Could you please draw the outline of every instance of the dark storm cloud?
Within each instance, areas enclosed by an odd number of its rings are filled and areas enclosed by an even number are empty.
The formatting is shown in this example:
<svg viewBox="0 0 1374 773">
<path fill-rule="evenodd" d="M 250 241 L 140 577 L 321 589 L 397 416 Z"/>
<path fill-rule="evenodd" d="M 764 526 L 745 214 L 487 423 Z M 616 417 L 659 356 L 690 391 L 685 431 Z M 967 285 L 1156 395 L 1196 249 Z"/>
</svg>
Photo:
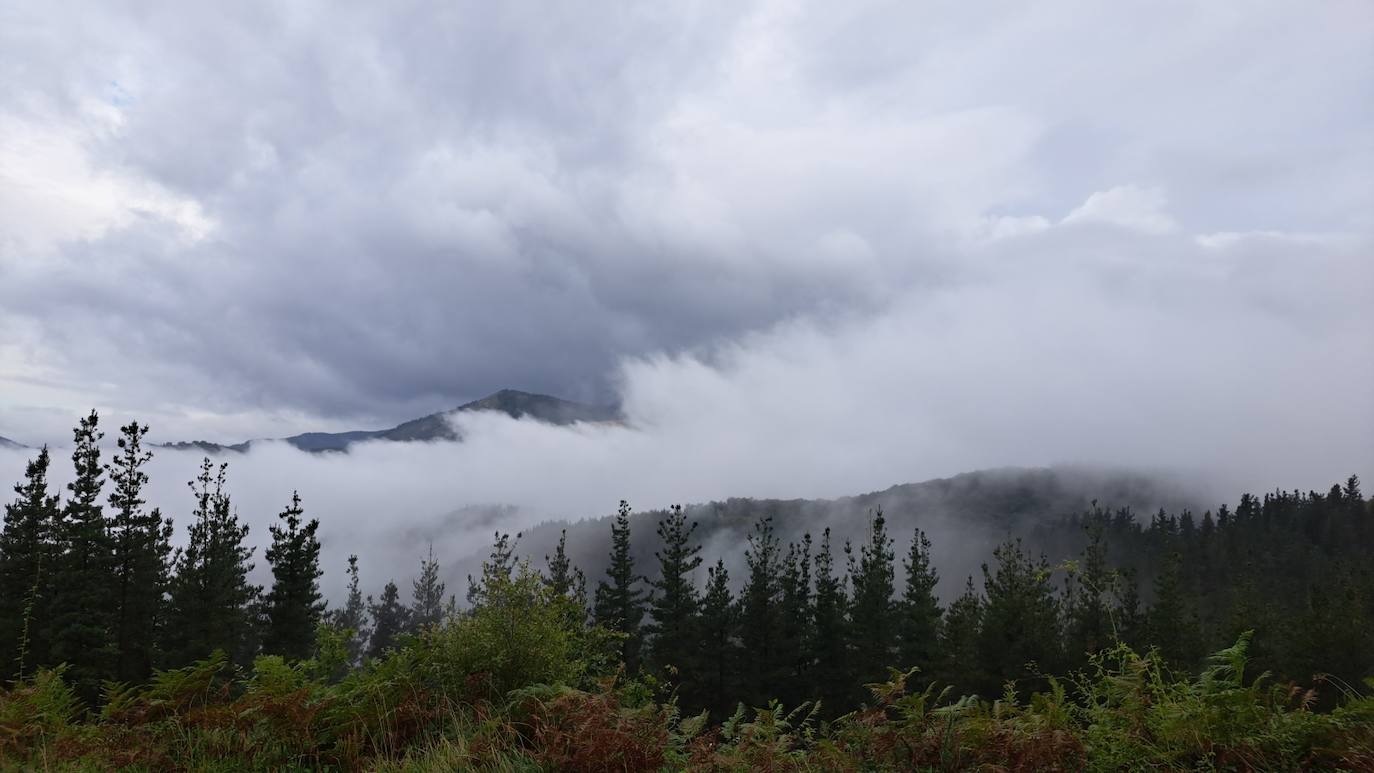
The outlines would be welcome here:
<svg viewBox="0 0 1374 773">
<path fill-rule="evenodd" d="M 601 398 L 616 354 L 690 343 L 776 318 L 779 309 L 747 299 L 706 304 L 682 287 L 672 311 L 649 290 L 677 286 L 661 246 L 637 244 L 618 233 L 614 182 L 638 163 L 637 134 L 725 38 L 722 20 L 695 13 L 589 15 L 572 6 L 397 6 L 381 11 L 323 6 L 278 15 L 271 5 L 194 8 L 173 4 L 21 17 L 11 29 L 7 58 L 15 75 L 6 100 L 15 133 L 89 119 L 90 103 L 118 95 L 108 127 L 75 138 L 83 163 L 157 186 L 157 195 L 197 203 L 213 232 L 188 244 L 164 218 L 137 216 L 82 243 L 62 242 L 36 266 L 22 266 L 31 244 L 17 243 L 4 303 L 9 315 L 43 319 L 43 345 L 62 350 L 76 382 L 111 379 L 149 397 L 138 371 L 180 370 L 180 402 L 217 409 L 286 407 L 327 416 L 394 413 L 415 399 L 441 405 L 506 384 Z M 121 362 L 134 366 L 114 375 L 93 372 Z"/>
</svg>

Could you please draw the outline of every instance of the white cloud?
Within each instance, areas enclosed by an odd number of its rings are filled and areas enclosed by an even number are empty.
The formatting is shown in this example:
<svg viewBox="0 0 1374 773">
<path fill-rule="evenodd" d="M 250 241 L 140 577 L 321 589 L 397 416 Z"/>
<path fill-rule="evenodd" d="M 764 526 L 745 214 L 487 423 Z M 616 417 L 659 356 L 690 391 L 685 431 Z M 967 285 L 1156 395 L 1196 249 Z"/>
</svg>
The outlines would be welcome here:
<svg viewBox="0 0 1374 773">
<path fill-rule="evenodd" d="M 1274 230 L 1237 232 L 1231 231 L 1200 234 L 1193 238 L 1201 246 L 1210 250 L 1225 251 L 1249 243 L 1260 243 L 1267 242 L 1287 245 L 1292 247 L 1350 245 L 1358 243 L 1359 239 L 1351 234 L 1335 233 L 1296 233 Z"/>
<path fill-rule="evenodd" d="M 1133 185 L 1125 185 L 1094 193 L 1081 205 L 1064 217 L 1062 224 L 1105 224 L 1134 230 L 1149 234 L 1167 234 L 1178 230 L 1178 225 L 1166 210 L 1167 199 L 1162 189 L 1156 187 L 1144 188 Z"/>
<path fill-rule="evenodd" d="M 117 141 L 123 120 L 119 109 L 109 104 L 87 107 L 82 124 L 74 124 L 59 120 L 40 121 L 0 112 L 0 268 L 42 259 L 65 242 L 98 240 L 114 230 L 145 221 L 168 224 L 182 243 L 199 241 L 210 234 L 214 223 L 195 199 L 174 192 L 134 171 L 104 164 L 93 154 L 92 146 Z"/>
<path fill-rule="evenodd" d="M 982 238 L 992 241 L 1028 235 L 1041 232 L 1052 227 L 1052 223 L 1046 218 L 1039 215 L 1017 216 L 985 216 L 979 223 Z"/>
<path fill-rule="evenodd" d="M 1374 10 L 1365 3 L 1006 2 L 994 13 L 968 4 L 778 2 L 759 7 L 688 3 L 599 12 L 537 3 L 420 2 L 389 5 L 170 4 L 148 14 L 105 3 L 16 5 L 0 29 L 0 433 L 30 442 L 59 439 L 85 407 L 150 421 L 161 439 L 237 440 L 306 430 L 385 426 L 508 386 L 597 399 L 623 371 L 625 397 L 644 428 L 588 436 L 493 424 L 463 448 L 375 450 L 378 465 L 422 493 L 398 505 L 417 523 L 456 503 L 496 500 L 582 512 L 629 493 L 648 502 L 747 493 L 841 493 L 980 465 L 1078 459 L 1249 467 L 1267 483 L 1331 476 L 1368 460 L 1369 380 L 1370 273 L 1374 101 L 1367 67 Z M 253 512 L 270 514 L 292 478 L 350 525 L 382 505 L 361 489 L 386 484 L 341 460 L 264 455 L 243 461 L 243 491 L 264 485 Z"/>
</svg>

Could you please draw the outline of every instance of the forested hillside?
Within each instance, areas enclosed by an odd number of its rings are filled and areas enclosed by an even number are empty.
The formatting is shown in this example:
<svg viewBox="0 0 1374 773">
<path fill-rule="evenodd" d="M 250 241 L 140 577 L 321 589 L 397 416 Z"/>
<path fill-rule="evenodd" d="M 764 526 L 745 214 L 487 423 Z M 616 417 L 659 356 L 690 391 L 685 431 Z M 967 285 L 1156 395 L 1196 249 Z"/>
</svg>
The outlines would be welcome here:
<svg viewBox="0 0 1374 773">
<path fill-rule="evenodd" d="M 917 483 L 900 484 L 881 491 L 834 499 L 734 499 L 682 506 L 688 519 L 698 523 L 696 538 L 708 556 L 722 559 L 738 580 L 745 567 L 743 548 L 759 517 L 772 517 L 774 533 L 782 543 L 799 542 L 809 533 L 816 539 L 828 527 L 835 545 L 863 540 L 872 514 L 881 509 L 898 552 L 906 551 L 917 528 L 938 543 L 933 560 L 943 577 L 936 594 L 948 602 L 961 593 L 966 575 L 977 575 L 993 549 L 1006 540 L 1020 538 L 1035 552 L 1044 551 L 1053 559 L 1077 554 L 1083 546 L 1083 532 L 1075 527 L 1059 528 L 1067 517 L 1093 509 L 1095 501 L 1138 512 L 1198 510 L 1206 506 L 1206 496 L 1191 487 L 1128 471 L 1059 467 L 985 470 Z M 574 562 L 589 574 L 600 574 L 608 564 L 607 537 L 614 513 L 595 518 L 542 523 L 521 533 L 517 553 L 537 560 L 552 552 L 566 532 L 566 550 Z M 668 511 L 648 510 L 631 516 L 650 525 L 631 531 L 631 553 L 636 562 L 651 562 L 659 544 L 653 526 Z M 451 576 L 461 578 L 480 569 L 480 561 L 458 556 Z M 706 581 L 704 568 L 696 575 L 700 586 Z M 441 541 L 441 533 L 420 535 Z M 454 517 L 472 518 L 474 513 L 456 513 Z M 488 517 L 499 525 L 500 512 Z"/>
<path fill-rule="evenodd" d="M 957 768 L 993 763 L 1014 769 L 1156 767 L 1288 768 L 1317 764 L 1358 769 L 1374 762 L 1374 568 L 1374 506 L 1353 476 L 1325 491 L 1241 495 L 1233 506 L 1140 515 L 1107 499 L 1083 503 L 1048 472 L 996 473 L 906 487 L 837 503 L 731 501 L 720 506 L 634 515 L 624 501 L 611 519 L 580 526 L 581 553 L 562 531 L 542 561 L 521 560 L 521 538 L 501 533 L 459 599 L 443 579 L 444 556 L 428 555 L 417 575 L 366 595 L 361 578 L 391 573 L 350 560 L 348 599 L 329 610 L 319 591 L 320 522 L 308 514 L 308 495 L 284 502 L 265 552 L 255 556 L 232 501 L 229 468 L 206 460 L 190 485 L 185 547 L 173 550 L 171 518 L 145 504 L 146 426 L 126 424 L 109 459 L 101 453 L 99 417 L 93 412 L 74 429 L 73 481 L 61 492 L 48 483 L 52 455 L 37 450 L 7 509 L 0 539 L 0 657 L 8 690 L 0 695 L 0 763 L 21 767 L 41 761 L 179 768 L 222 760 L 235 766 L 531 765 L 550 769 Z M 942 577 L 936 561 L 950 535 L 952 500 L 981 513 L 983 533 L 1004 532 L 971 575 Z M 721 550 L 736 538 L 745 545 L 743 565 L 727 566 Z M 248 581 L 255 560 L 266 560 L 273 581 L 263 588 Z M 1102 491 L 1126 499 L 1160 495 L 1131 485 Z M 594 530 L 601 532 L 598 560 L 582 560 Z M 858 533 L 833 530 L 840 511 Z M 924 522 L 902 506 L 941 516 Z"/>
</svg>

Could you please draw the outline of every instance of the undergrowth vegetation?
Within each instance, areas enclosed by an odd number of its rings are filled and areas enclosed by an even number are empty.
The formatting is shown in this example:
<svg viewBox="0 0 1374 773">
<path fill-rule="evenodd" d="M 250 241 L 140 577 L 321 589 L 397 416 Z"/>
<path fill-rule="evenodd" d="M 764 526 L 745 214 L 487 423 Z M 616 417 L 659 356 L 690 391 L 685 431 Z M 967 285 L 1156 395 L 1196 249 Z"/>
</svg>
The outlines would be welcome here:
<svg viewBox="0 0 1374 773">
<path fill-rule="evenodd" d="M 291 664 L 276 656 L 260 656 L 249 669 L 237 668 L 221 653 L 187 667 L 163 672 L 137 688 L 107 683 L 100 712 L 87 712 L 59 669 L 41 671 L 0 695 L 0 767 L 10 769 L 99 770 L 173 770 L 316 769 L 410 771 L 478 769 L 520 771 L 955 770 L 1374 769 L 1374 700 L 1345 685 L 1327 683 L 1304 689 L 1247 673 L 1249 635 L 1212 657 L 1199 676 L 1175 675 L 1158 655 L 1118 645 L 1095 656 L 1085 670 L 1046 681 L 1048 688 L 1024 698 L 1010 686 L 1001 697 L 955 696 L 949 688 L 915 688 L 914 669 L 867 686 L 869 698 L 861 709 L 827 720 L 817 704 L 741 706 L 721 723 L 679 713 L 672 684 L 628 677 L 613 656 L 617 635 L 572 620 L 563 598 L 549 592 L 536 573 L 523 566 L 509 577 L 489 577 L 483 606 L 413 636 L 358 669 L 341 669 L 344 633 L 322 626 L 315 657 Z M 1313 710 L 1317 690 L 1334 690 L 1345 697 L 1332 711 Z"/>
</svg>

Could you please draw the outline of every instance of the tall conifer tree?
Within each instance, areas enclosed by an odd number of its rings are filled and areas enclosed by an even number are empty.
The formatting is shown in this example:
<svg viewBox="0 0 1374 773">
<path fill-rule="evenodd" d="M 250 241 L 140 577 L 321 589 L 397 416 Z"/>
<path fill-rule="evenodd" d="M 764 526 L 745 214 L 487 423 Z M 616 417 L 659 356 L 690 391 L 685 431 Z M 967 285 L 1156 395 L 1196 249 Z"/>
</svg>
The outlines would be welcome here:
<svg viewBox="0 0 1374 773">
<path fill-rule="evenodd" d="M 369 657 L 378 658 L 394 646 L 397 637 L 409 628 L 409 610 L 400 600 L 398 587 L 394 581 L 389 581 L 384 588 L 380 601 L 374 602 L 370 595 L 367 600 L 368 609 L 373 621 L 371 635 L 368 642 L 367 652 Z"/>
<path fill-rule="evenodd" d="M 886 532 L 884 515 L 879 508 L 870 519 L 867 543 L 860 546 L 857 555 L 846 545 L 853 594 L 850 607 L 849 648 L 852 653 L 859 684 L 882 679 L 896 662 L 897 617 L 895 599 L 895 556 L 891 539 Z"/>
<path fill-rule="evenodd" d="M 780 546 L 773 529 L 771 515 L 756 521 L 753 533 L 749 537 L 746 551 L 747 577 L 739 598 L 741 621 L 741 671 L 743 676 L 742 697 L 750 705 L 765 706 L 780 682 L 786 677 L 788 664 L 781 659 L 780 646 L 783 635 L 783 620 L 780 599 L 780 577 L 781 561 Z"/>
<path fill-rule="evenodd" d="M 249 532 L 248 524 L 240 523 L 225 487 L 227 463 L 221 463 L 216 469 L 206 457 L 196 479 L 189 483 L 196 501 L 186 546 L 177 553 L 171 586 L 166 635 L 166 649 L 169 665 L 178 666 L 206 657 L 213 651 L 222 650 L 237 663 L 248 663 L 255 654 L 253 650 L 255 614 L 262 589 L 249 582 L 253 549 L 244 544 Z"/>
<path fill-rule="evenodd" d="M 945 613 L 941 631 L 939 681 L 953 686 L 957 694 L 972 694 L 982 689 L 987 680 L 979 663 L 979 646 L 985 604 L 981 596 L 975 589 L 972 576 L 968 576 L 963 593 L 951 603 Z"/>
<path fill-rule="evenodd" d="M 1067 659 L 1075 665 L 1082 665 L 1087 657 L 1109 646 L 1120 637 L 1119 620 L 1113 605 L 1117 582 L 1107 561 L 1101 514 L 1095 513 L 1085 526 L 1089 539 L 1081 558 L 1067 578 L 1065 596 Z"/>
<path fill-rule="evenodd" d="M 159 629 L 166 612 L 165 597 L 168 589 L 173 525 L 158 509 L 146 510 L 143 491 L 149 479 L 144 469 L 153 455 L 141 445 L 149 427 L 132 422 L 121 427 L 121 437 L 117 440 L 118 454 L 106 468 L 113 489 L 109 495 L 114 559 L 116 602 L 114 631 L 118 653 L 117 679 L 126 682 L 141 682 L 150 675 L 155 664 Z"/>
<path fill-rule="evenodd" d="M 612 540 L 610 563 L 606 571 L 609 581 L 599 581 L 595 595 L 594 613 L 597 624 L 607 629 L 621 633 L 625 637 L 621 645 L 621 656 L 628 673 L 638 673 L 643 639 L 641 622 L 645 613 L 645 591 L 639 587 L 630 548 L 630 505 L 622 499 L 611 528 Z"/>
<path fill-rule="evenodd" d="M 50 630 L 51 656 L 54 662 L 66 662 L 70 666 L 68 674 L 78 694 L 91 704 L 98 698 L 102 681 L 116 676 L 117 651 L 113 632 L 117 599 L 114 582 L 114 554 L 109 525 L 99 501 L 104 482 L 98 442 L 104 435 L 98 428 L 98 414 L 93 410 L 74 430 L 74 480 L 66 486 L 69 494 L 59 532 L 60 555 L 56 563 L 55 584 Z"/>
<path fill-rule="evenodd" d="M 580 568 L 573 566 L 567 552 L 567 530 L 563 528 L 553 556 L 545 556 L 547 567 L 546 583 L 554 594 L 569 600 L 578 608 L 582 609 L 584 613 L 576 620 L 579 624 L 585 620 L 587 601 L 585 576 Z"/>
<path fill-rule="evenodd" d="M 729 585 L 729 575 L 723 561 L 718 559 L 716 565 L 708 568 L 708 581 L 701 605 L 699 659 L 693 682 L 685 687 L 686 701 L 692 710 L 708 709 L 716 721 L 723 720 L 735 707 L 739 660 L 738 613 Z"/>
<path fill-rule="evenodd" d="M 1154 584 L 1154 600 L 1149 609 L 1146 620 L 1149 642 L 1158 648 L 1169 664 L 1177 668 L 1191 669 L 1198 663 L 1202 654 L 1200 626 L 1195 608 L 1183 581 L 1182 558 L 1177 552 L 1165 556 L 1163 567 L 1156 577 Z M 1252 621 L 1258 616 L 1252 615 L 1247 618 Z"/>
<path fill-rule="evenodd" d="M 940 576 L 931 561 L 931 542 L 922 530 L 916 528 L 908 555 L 904 562 L 905 578 L 904 590 L 898 608 L 898 665 L 903 668 L 918 667 L 922 670 L 921 682 L 929 681 L 936 663 L 939 647 L 942 612 L 935 590 Z"/>
<path fill-rule="evenodd" d="M 440 566 L 433 554 L 432 543 L 428 551 L 428 558 L 421 561 L 421 574 L 412 583 L 412 600 L 409 624 L 412 629 L 417 631 L 436 626 L 442 623 L 450 606 L 445 597 L 446 585 L 440 578 Z"/>
<path fill-rule="evenodd" d="M 847 622 L 846 611 L 848 603 L 844 579 L 836 574 L 831 543 L 831 530 L 826 528 L 815 556 L 815 588 L 812 612 L 813 637 L 811 641 L 811 654 L 812 682 L 826 716 L 836 716 L 848 709 L 853 683 L 847 646 Z"/>
<path fill-rule="evenodd" d="M 676 683 L 689 678 L 698 642 L 696 628 L 700 600 L 691 574 L 701 565 L 700 545 L 690 543 L 698 524 L 694 520 L 689 526 L 680 505 L 674 505 L 656 528 L 662 546 L 654 554 L 659 563 L 659 577 L 650 583 L 655 590 L 649 605 L 650 622 L 645 628 L 652 637 L 648 659 L 651 669 L 666 676 L 671 668 L 684 673 L 670 681 Z"/>
<path fill-rule="evenodd" d="M 1141 602 L 1136 569 L 1127 567 L 1119 572 L 1118 585 L 1120 590 L 1119 603 L 1116 613 L 1116 628 L 1118 639 L 1134 648 L 1139 648 L 1146 637 L 1146 618 Z"/>
<path fill-rule="evenodd" d="M 330 622 L 338 630 L 351 632 L 348 638 L 349 665 L 360 664 L 368 634 L 367 608 L 361 589 L 358 562 L 358 558 L 355 554 L 349 556 L 347 573 L 348 579 L 348 591 L 345 603 L 341 608 L 334 610 L 330 616 Z"/>
<path fill-rule="evenodd" d="M 36 665 L 51 665 L 44 628 L 50 614 L 57 532 L 60 520 L 59 497 L 48 493 L 47 475 L 50 464 L 50 455 L 45 445 L 26 466 L 24 482 L 15 484 L 16 499 L 5 507 L 4 526 L 0 536 L 0 683 L 11 677 L 31 674 Z"/>
<path fill-rule="evenodd" d="M 1024 680 L 1023 684 L 1032 688 L 1040 686 L 1040 680 L 1030 678 L 1027 668 L 1030 663 L 1041 673 L 1054 674 L 1060 672 L 1062 651 L 1058 603 L 1050 582 L 1050 566 L 1043 556 L 1036 562 L 1023 550 L 1019 541 L 1005 543 L 995 550 L 996 570 L 983 565 L 985 601 L 979 638 L 979 662 L 988 680 L 982 687 L 985 694 L 994 694 L 1007 680 Z"/>
<path fill-rule="evenodd" d="M 522 535 L 518 533 L 513 538 L 507 533 L 495 532 L 493 546 L 488 558 L 482 565 L 480 579 L 468 574 L 468 584 L 467 599 L 471 607 L 475 608 L 483 605 L 487 598 L 487 586 L 490 580 L 503 582 L 511 579 L 515 566 L 514 554 L 515 546 Z"/>
<path fill-rule="evenodd" d="M 269 527 L 272 543 L 265 555 L 273 575 L 273 584 L 265 599 L 266 630 L 263 639 L 263 648 L 266 653 L 280 655 L 290 660 L 300 660 L 310 657 L 314 648 L 316 630 L 325 609 L 318 582 L 323 573 L 319 565 L 320 545 L 317 535 L 319 520 L 314 518 L 302 523 L 303 510 L 298 492 L 293 492 L 291 503 L 278 515 L 279 523 Z"/>
<path fill-rule="evenodd" d="M 545 557 L 547 568 L 545 583 L 555 598 L 561 599 L 565 609 L 565 622 L 568 630 L 577 630 L 587 623 L 589 613 L 585 575 L 580 568 L 573 566 L 567 553 L 567 533 L 565 528 L 561 533 L 553 555 Z"/>
<path fill-rule="evenodd" d="M 811 536 L 805 533 L 801 544 L 790 543 L 782 559 L 779 583 L 779 598 L 781 622 L 781 634 L 778 644 L 778 657 L 786 671 L 786 678 L 777 690 L 777 696 L 785 705 L 794 706 L 805 700 L 814 699 L 818 697 L 808 678 L 810 667 L 810 647 L 813 636 L 811 606 Z"/>
</svg>

